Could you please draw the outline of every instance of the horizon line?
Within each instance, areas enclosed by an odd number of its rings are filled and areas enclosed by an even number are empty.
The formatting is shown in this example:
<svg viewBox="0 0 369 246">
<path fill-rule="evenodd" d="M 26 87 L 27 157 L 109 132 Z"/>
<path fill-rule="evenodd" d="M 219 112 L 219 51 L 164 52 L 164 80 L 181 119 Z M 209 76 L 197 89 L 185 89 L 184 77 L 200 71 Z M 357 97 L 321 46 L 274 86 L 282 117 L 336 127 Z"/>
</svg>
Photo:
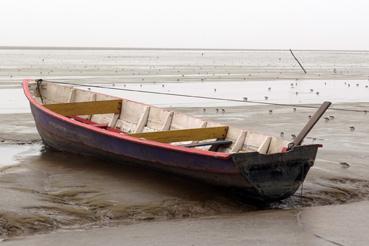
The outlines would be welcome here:
<svg viewBox="0 0 369 246">
<path fill-rule="evenodd" d="M 256 51 L 289 51 L 290 49 L 276 49 L 246 48 L 175 48 L 153 47 L 115 47 L 93 46 L 7 46 L 3 45 L 5 46 L 0 46 L 0 50 L 8 49 L 9 50 L 21 49 L 28 50 L 49 50 L 47 49 L 54 50 L 163 50 L 174 51 L 178 50 L 197 51 Z M 291 49 L 295 51 L 331 51 L 348 52 L 346 51 L 355 52 L 369 52 L 369 50 L 341 49 Z"/>
</svg>

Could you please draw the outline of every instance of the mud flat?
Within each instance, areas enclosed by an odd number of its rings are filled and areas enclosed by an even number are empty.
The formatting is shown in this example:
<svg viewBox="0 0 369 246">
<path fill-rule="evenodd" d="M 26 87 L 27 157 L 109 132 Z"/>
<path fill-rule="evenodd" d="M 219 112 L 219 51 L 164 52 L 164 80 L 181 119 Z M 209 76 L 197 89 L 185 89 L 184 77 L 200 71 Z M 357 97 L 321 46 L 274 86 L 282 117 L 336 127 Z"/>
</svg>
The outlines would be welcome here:
<svg viewBox="0 0 369 246">
<path fill-rule="evenodd" d="M 102 243 L 98 237 L 111 238 L 111 245 L 116 245 L 124 238 L 128 245 L 146 244 L 169 245 L 176 241 L 183 245 L 211 245 L 216 244 L 238 245 L 245 242 L 267 245 L 274 241 L 278 245 L 302 245 L 306 242 L 329 246 L 330 241 L 340 244 L 360 245 L 366 234 L 362 234 L 362 226 L 368 225 L 364 219 L 369 208 L 369 173 L 368 166 L 369 147 L 369 114 L 330 110 L 327 115 L 333 115 L 334 119 L 321 121 L 306 139 L 307 143 L 321 143 L 325 146 L 319 152 L 316 163 L 310 172 L 303 187 L 291 198 L 267 206 L 249 205 L 242 198 L 221 189 L 192 180 L 138 168 L 129 164 L 125 165 L 52 151 L 44 148 L 35 131 L 31 114 L 0 114 L 0 122 L 6 126 L 16 125 L 19 131 L 12 131 L 11 127 L 0 128 L 4 141 L 0 146 L 2 156 L 10 156 L 0 169 L 0 195 L 7 198 L 1 200 L 0 217 L 0 235 L 11 244 L 46 245 L 55 239 L 63 245 L 85 242 L 92 245 Z M 278 135 L 283 131 L 287 140 L 303 126 L 312 110 L 273 107 L 273 114 L 269 112 L 271 106 L 248 106 L 244 107 L 224 107 L 225 113 L 216 113 L 216 108 L 208 107 L 205 113 L 202 108 L 176 108 L 201 118 L 233 123 L 257 131 Z M 349 103 L 334 106 L 342 108 L 369 108 L 369 103 Z M 347 223 L 361 225 L 353 234 L 341 233 L 347 227 Z M 50 232 L 54 233 L 37 236 L 32 235 Z M 354 124 L 355 132 L 349 129 Z"/>
<path fill-rule="evenodd" d="M 1 134 L 0 137 L 0 142 L 3 144 L 15 144 L 20 145 L 36 143 L 41 142 L 40 136 L 39 136 L 36 128 L 34 122 L 32 115 L 28 113 L 22 113 L 20 114 L 0 114 L 0 130 Z"/>
<path fill-rule="evenodd" d="M 367 231 L 368 211 L 369 204 L 367 201 L 348 205 L 317 207 L 286 210 L 263 211 L 227 216 L 208 217 L 204 218 L 144 223 L 111 228 L 95 229 L 87 231 L 64 231 L 24 238 L 3 243 L 6 245 L 36 245 L 40 246 L 53 244 L 62 245 L 150 245 L 257 245 L 293 246 L 298 245 L 334 245 L 338 246 L 349 245 L 367 245 L 369 238 Z"/>
</svg>

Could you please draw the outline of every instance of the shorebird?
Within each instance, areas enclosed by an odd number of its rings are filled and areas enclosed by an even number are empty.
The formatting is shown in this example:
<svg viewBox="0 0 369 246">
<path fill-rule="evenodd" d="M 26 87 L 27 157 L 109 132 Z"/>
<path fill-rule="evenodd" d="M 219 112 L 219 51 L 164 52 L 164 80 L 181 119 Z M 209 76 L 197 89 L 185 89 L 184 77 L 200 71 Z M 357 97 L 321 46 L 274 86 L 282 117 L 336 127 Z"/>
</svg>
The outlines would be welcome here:
<svg viewBox="0 0 369 246">
<path fill-rule="evenodd" d="M 297 108 L 295 107 L 294 106 L 293 111 L 296 112 Z"/>
<path fill-rule="evenodd" d="M 280 132 L 280 137 L 284 137 L 284 132 L 282 132 L 284 131 Z"/>
<path fill-rule="evenodd" d="M 335 120 L 335 116 L 331 115 L 328 117 L 333 120 L 334 118 Z"/>
<path fill-rule="evenodd" d="M 312 117 L 312 115 L 309 115 L 308 118 L 311 119 Z"/>
<path fill-rule="evenodd" d="M 317 91 L 316 94 L 317 95 L 321 94 Z"/>
<path fill-rule="evenodd" d="M 295 139 L 296 137 L 296 135 L 295 134 L 291 134 L 292 139 Z"/>
<path fill-rule="evenodd" d="M 267 100 L 268 100 L 268 96 L 264 96 L 264 99 Z"/>
<path fill-rule="evenodd" d="M 203 112 L 206 112 L 206 108 L 203 108 Z"/>
<path fill-rule="evenodd" d="M 273 110 L 270 109 L 268 112 L 270 113 L 268 114 L 272 114 Z"/>
<path fill-rule="evenodd" d="M 298 92 L 296 90 L 295 94 L 298 95 Z"/>
<path fill-rule="evenodd" d="M 355 127 L 353 126 L 351 126 L 349 127 L 351 131 L 354 131 L 355 129 Z"/>
<path fill-rule="evenodd" d="M 315 90 L 311 89 L 310 88 L 310 92 L 313 92 Z"/>
<path fill-rule="evenodd" d="M 243 100 L 246 101 L 249 99 L 247 97 L 243 97 Z"/>
<path fill-rule="evenodd" d="M 271 87 L 268 87 L 268 90 L 271 91 Z"/>
<path fill-rule="evenodd" d="M 365 88 L 368 88 L 368 85 L 365 85 Z"/>
<path fill-rule="evenodd" d="M 216 90 L 218 89 L 214 88 L 214 92 L 218 91 Z"/>
<path fill-rule="evenodd" d="M 225 109 L 222 109 L 222 113 L 225 113 Z"/>
<path fill-rule="evenodd" d="M 330 120 L 330 118 L 328 117 L 324 117 L 324 118 L 326 122 Z"/>
<path fill-rule="evenodd" d="M 350 166 L 350 164 L 346 162 L 339 162 L 339 164 L 340 164 L 342 168 L 349 168 Z"/>
<path fill-rule="evenodd" d="M 216 110 L 217 114 L 219 111 L 219 109 L 217 107 Z"/>
</svg>

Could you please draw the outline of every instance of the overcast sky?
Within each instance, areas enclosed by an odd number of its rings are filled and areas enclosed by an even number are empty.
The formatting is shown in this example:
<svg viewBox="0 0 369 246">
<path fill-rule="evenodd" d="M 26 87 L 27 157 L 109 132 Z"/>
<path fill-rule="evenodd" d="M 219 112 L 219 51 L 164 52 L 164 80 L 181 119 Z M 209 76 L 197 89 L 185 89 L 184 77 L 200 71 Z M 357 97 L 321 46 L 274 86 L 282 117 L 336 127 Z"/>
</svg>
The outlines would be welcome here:
<svg viewBox="0 0 369 246">
<path fill-rule="evenodd" d="M 221 1 L 211 0 L 185 0 L 179 1 L 171 0 L 135 0 L 129 1 L 99 0 L 0 0 L 0 46 L 92 46 L 182 48 L 204 48 L 285 49 L 289 48 L 298 49 L 360 49 L 369 50 L 369 0 L 242 0 L 225 0 Z"/>
</svg>

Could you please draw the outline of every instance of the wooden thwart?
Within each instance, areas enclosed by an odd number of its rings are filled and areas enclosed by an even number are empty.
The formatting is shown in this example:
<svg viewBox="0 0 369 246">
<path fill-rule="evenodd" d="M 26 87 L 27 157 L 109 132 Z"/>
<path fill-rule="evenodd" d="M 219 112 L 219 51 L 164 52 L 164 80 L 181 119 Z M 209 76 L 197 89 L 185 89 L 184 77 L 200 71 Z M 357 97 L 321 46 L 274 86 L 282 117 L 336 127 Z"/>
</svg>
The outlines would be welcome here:
<svg viewBox="0 0 369 246">
<path fill-rule="evenodd" d="M 82 102 L 70 103 L 48 104 L 43 105 L 50 110 L 59 114 L 66 116 L 84 115 L 101 114 L 106 114 L 110 113 L 119 114 L 121 110 L 122 100 L 108 100 L 104 101 L 100 101 Z"/>
<path fill-rule="evenodd" d="M 159 142 L 166 143 L 176 142 L 189 141 L 199 141 L 207 139 L 223 139 L 227 136 L 228 126 L 219 126 L 221 127 L 198 128 L 189 129 L 185 129 L 166 131 L 151 132 L 139 133 L 130 134 L 130 135 L 138 138 L 142 138 Z"/>
</svg>

